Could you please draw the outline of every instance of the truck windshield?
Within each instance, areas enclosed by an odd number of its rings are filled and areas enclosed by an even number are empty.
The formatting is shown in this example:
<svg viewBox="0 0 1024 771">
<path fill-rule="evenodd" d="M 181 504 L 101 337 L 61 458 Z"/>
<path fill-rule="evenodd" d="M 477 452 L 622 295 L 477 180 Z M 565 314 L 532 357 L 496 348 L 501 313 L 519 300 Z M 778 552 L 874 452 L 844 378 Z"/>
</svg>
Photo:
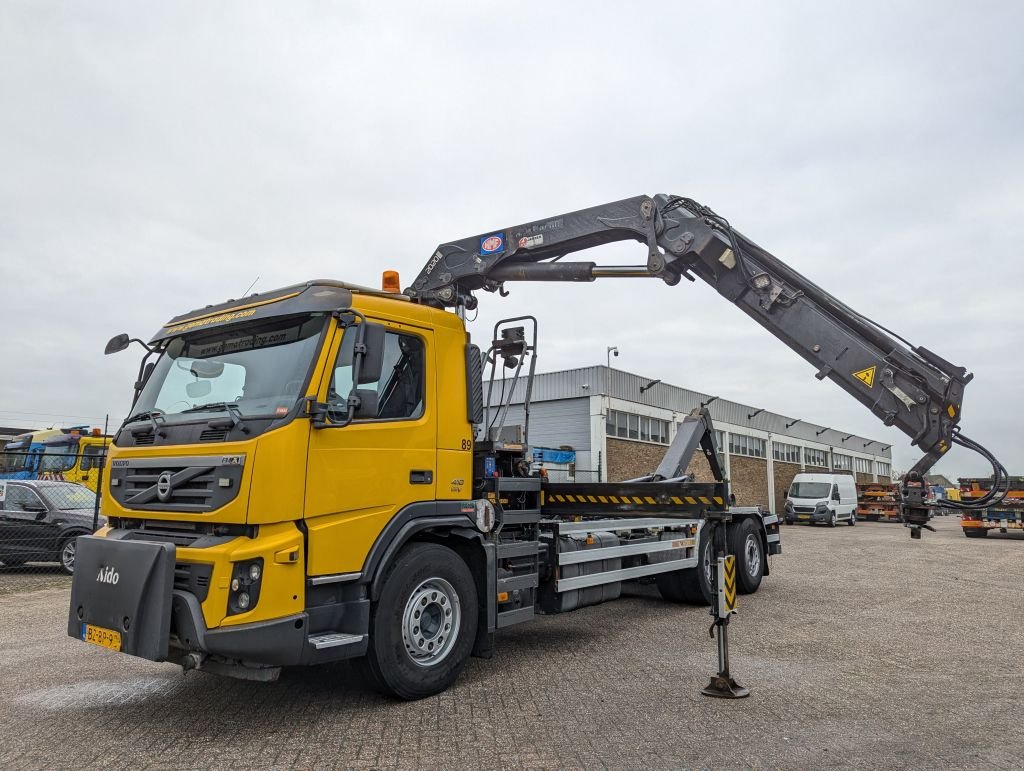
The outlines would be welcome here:
<svg viewBox="0 0 1024 771">
<path fill-rule="evenodd" d="M 825 482 L 794 482 L 789 493 L 789 498 L 808 499 L 812 498 L 819 499 L 824 499 L 829 496 L 831 489 L 831 483 Z"/>
<path fill-rule="evenodd" d="M 51 444 L 47 443 L 44 448 L 43 457 L 40 464 L 40 472 L 63 472 L 71 470 L 75 464 L 77 456 L 77 440 L 69 440 Z"/>
<path fill-rule="evenodd" d="M 232 404 L 243 417 L 286 415 L 295 404 L 304 387 L 320 335 L 325 328 L 325 318 L 321 315 L 281 319 L 262 324 L 173 338 L 157 362 L 128 420 L 148 412 L 158 412 L 169 418 L 187 412 L 186 419 L 208 412 L 224 412 L 226 404 Z"/>
</svg>

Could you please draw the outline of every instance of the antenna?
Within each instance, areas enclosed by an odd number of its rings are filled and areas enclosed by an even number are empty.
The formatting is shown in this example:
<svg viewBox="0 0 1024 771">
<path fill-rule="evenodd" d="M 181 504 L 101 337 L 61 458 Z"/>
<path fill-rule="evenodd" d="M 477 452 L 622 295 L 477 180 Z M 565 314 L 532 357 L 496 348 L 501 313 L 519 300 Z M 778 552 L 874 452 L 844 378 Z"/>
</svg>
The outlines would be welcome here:
<svg viewBox="0 0 1024 771">
<path fill-rule="evenodd" d="M 249 286 L 246 290 L 244 290 L 240 297 L 245 297 L 250 292 L 260 279 L 262 275 L 258 275 Z"/>
</svg>

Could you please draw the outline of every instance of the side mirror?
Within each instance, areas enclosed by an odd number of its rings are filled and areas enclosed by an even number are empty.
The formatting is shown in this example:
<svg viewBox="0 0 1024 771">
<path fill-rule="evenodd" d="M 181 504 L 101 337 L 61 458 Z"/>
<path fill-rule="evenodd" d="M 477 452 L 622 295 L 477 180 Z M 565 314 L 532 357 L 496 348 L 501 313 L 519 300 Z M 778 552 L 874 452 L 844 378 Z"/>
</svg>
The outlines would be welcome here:
<svg viewBox="0 0 1024 771">
<path fill-rule="evenodd" d="M 187 383 L 185 387 L 186 393 L 189 398 L 199 398 L 207 396 L 212 390 L 212 384 L 207 380 L 199 380 Z"/>
<path fill-rule="evenodd" d="M 22 509 L 27 512 L 32 512 L 41 514 L 45 515 L 46 511 L 46 507 L 39 503 L 22 503 Z"/>
<path fill-rule="evenodd" d="M 111 338 L 106 345 L 103 354 L 108 355 L 120 352 L 128 348 L 130 344 L 130 338 L 128 334 L 122 333 Z"/>
<path fill-rule="evenodd" d="M 363 340 L 366 350 L 363 356 L 359 372 L 358 385 L 378 382 L 381 378 L 383 365 L 386 328 L 382 325 L 371 322 L 366 322 L 361 325 L 363 334 Z"/>
<path fill-rule="evenodd" d="M 837 502 L 841 500 L 840 494 L 838 490 L 839 489 L 834 489 L 832 495 L 832 500 Z"/>
</svg>

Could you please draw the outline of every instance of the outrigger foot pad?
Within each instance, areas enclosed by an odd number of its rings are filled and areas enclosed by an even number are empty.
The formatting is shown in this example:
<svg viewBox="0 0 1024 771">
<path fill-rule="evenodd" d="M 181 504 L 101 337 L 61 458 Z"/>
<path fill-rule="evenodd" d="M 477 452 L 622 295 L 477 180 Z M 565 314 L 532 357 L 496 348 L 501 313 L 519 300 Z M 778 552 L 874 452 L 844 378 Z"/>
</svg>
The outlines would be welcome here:
<svg viewBox="0 0 1024 771">
<path fill-rule="evenodd" d="M 700 692 L 704 695 L 712 697 L 731 699 L 747 698 L 750 694 L 750 690 L 738 684 L 731 676 L 718 674 L 712 677 L 710 683 Z"/>
</svg>

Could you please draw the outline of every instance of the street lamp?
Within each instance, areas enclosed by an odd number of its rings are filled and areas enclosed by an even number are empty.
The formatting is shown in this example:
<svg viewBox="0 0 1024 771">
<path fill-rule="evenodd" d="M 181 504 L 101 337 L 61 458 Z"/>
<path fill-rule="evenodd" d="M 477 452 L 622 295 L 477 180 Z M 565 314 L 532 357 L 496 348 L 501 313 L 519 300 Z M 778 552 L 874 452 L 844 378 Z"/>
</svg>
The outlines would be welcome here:
<svg viewBox="0 0 1024 771">
<path fill-rule="evenodd" d="M 651 381 L 645 385 L 641 385 L 639 390 L 640 394 L 642 394 L 651 388 L 655 385 L 662 382 L 661 379 L 657 379 Z"/>
<path fill-rule="evenodd" d="M 610 346 L 606 348 L 607 360 L 607 365 L 610 369 L 610 359 L 613 354 L 616 358 L 619 356 L 619 349 L 615 346 Z"/>
</svg>

